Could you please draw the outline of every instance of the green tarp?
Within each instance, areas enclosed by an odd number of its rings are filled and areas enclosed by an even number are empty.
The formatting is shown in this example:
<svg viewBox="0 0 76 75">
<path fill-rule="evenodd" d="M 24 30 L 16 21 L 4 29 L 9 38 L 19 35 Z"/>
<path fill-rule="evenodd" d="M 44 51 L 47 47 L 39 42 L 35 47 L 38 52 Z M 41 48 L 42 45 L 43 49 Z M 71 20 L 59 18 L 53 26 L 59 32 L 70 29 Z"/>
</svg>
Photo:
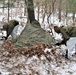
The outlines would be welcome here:
<svg viewBox="0 0 76 75">
<path fill-rule="evenodd" d="M 33 22 L 31 23 L 32 24 L 28 23 L 22 33 L 17 40 L 15 44 L 14 42 L 15 46 L 22 48 L 20 47 L 26 47 L 27 46 L 31 47 L 35 44 L 37 43 L 44 44 L 51 46 L 54 42 L 54 38 L 47 32 L 43 29 L 41 28 L 40 24 L 36 21 Z M 27 41 L 27 45 L 26 43 Z"/>
</svg>

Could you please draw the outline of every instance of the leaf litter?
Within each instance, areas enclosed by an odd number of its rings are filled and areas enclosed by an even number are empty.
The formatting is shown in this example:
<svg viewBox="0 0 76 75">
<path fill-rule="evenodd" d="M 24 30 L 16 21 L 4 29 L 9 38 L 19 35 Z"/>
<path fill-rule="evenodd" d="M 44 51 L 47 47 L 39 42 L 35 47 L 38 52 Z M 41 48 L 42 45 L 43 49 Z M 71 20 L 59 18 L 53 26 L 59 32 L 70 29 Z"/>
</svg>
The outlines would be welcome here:
<svg viewBox="0 0 76 75">
<path fill-rule="evenodd" d="M 9 40 L 5 41 L 2 45 L 1 47 L 0 45 L 0 75 L 76 75 L 76 60 L 73 61 L 73 60 L 68 59 L 64 58 L 61 54 L 61 52 L 57 52 L 61 49 L 57 49 L 51 48 L 48 46 L 47 45 L 38 43 L 34 44 L 32 48 L 26 47 L 24 47 L 20 49 L 21 48 L 16 48 L 11 41 L 12 40 Z M 27 43 L 26 41 L 25 43 Z"/>
</svg>

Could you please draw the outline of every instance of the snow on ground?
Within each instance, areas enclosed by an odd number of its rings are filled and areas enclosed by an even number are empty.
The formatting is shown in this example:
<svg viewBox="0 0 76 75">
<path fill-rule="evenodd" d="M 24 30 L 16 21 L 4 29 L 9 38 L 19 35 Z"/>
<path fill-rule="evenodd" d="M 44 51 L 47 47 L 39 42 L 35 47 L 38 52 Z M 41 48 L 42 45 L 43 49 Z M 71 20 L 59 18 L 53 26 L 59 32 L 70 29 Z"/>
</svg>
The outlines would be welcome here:
<svg viewBox="0 0 76 75">
<path fill-rule="evenodd" d="M 0 52 L 0 75 L 76 75 L 76 58 L 75 60 L 71 59 L 73 60 L 65 59 L 64 57 L 60 56 L 56 57 L 56 56 L 52 54 L 50 57 L 51 59 L 49 62 L 44 55 L 40 55 L 42 56 L 38 58 L 39 57 L 35 55 L 31 57 L 29 57 L 29 58 L 24 55 L 16 53 L 15 53 L 11 55 L 6 49 L 6 52 L 3 48 Z"/>
</svg>

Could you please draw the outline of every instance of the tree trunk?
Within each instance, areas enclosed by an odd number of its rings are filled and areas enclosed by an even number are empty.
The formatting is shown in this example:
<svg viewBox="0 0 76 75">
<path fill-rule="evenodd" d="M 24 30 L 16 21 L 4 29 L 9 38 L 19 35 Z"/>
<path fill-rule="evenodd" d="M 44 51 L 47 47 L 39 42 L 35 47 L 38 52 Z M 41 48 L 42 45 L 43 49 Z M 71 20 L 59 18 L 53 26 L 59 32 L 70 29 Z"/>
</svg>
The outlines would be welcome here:
<svg viewBox="0 0 76 75">
<path fill-rule="evenodd" d="M 9 0 L 8 1 L 8 23 L 9 21 Z"/>
<path fill-rule="evenodd" d="M 68 24 L 68 17 L 67 19 L 68 15 L 67 17 L 68 13 L 68 9 L 66 9 L 65 17 L 66 23 L 67 26 Z"/>
<path fill-rule="evenodd" d="M 73 21 L 73 25 L 75 25 L 75 12 L 73 12 L 73 16 L 72 17 Z"/>
<path fill-rule="evenodd" d="M 38 5 L 38 18 L 37 18 L 39 22 L 39 13 L 40 7 Z"/>
<path fill-rule="evenodd" d="M 59 16 L 58 19 L 59 17 L 59 22 L 61 22 L 61 0 L 59 0 Z"/>
<path fill-rule="evenodd" d="M 68 6 L 69 8 L 68 1 L 66 0 L 66 3 L 65 8 L 66 6 L 65 11 L 65 25 L 68 25 L 68 15 L 69 11 L 68 8 L 69 10 Z"/>
<path fill-rule="evenodd" d="M 53 21 L 54 23 L 54 19 L 55 9 L 55 4 L 56 0 L 52 0 L 52 11 L 53 17 Z"/>
<path fill-rule="evenodd" d="M 5 1 L 3 0 L 3 14 L 4 12 L 4 5 Z"/>
<path fill-rule="evenodd" d="M 51 9 L 51 5 L 48 5 L 48 10 L 47 21 L 49 25 L 51 21 L 50 20 L 51 15 L 52 13 Z"/>
<path fill-rule="evenodd" d="M 27 5 L 29 6 L 27 8 L 28 16 L 30 23 L 33 23 L 31 22 L 35 20 L 34 9 L 33 0 L 28 0 Z"/>
<path fill-rule="evenodd" d="M 27 11 L 27 1 L 25 0 L 24 12 L 24 15 L 26 15 Z"/>
</svg>

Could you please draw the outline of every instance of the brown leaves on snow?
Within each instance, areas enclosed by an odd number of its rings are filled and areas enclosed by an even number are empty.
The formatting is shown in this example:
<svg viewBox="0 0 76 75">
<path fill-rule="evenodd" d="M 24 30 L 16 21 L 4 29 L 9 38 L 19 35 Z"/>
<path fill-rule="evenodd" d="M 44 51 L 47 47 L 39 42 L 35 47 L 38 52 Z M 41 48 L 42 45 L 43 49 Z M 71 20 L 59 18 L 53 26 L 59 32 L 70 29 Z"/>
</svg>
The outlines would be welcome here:
<svg viewBox="0 0 76 75">
<path fill-rule="evenodd" d="M 11 40 L 8 40 L 3 43 L 3 46 L 8 52 L 13 53 L 11 52 L 15 52 L 19 49 L 17 48 L 13 45 L 13 44 Z"/>
<path fill-rule="evenodd" d="M 46 49 L 44 48 L 49 48 L 49 46 L 44 44 L 40 44 L 40 43 L 33 44 L 32 48 L 31 48 L 27 46 L 22 48 L 18 48 L 14 46 L 14 44 L 10 41 L 12 40 L 8 40 L 4 42 L 3 46 L 5 49 L 6 50 L 10 53 L 10 55 L 17 53 L 24 55 L 28 57 L 33 57 L 31 56 L 37 55 L 39 57 L 42 55 L 44 55 L 50 62 L 51 58 L 51 52 L 54 56 L 55 54 L 56 49 L 54 48 L 50 48 L 50 52 L 46 51 L 48 52 L 43 51 Z M 26 44 L 28 43 L 26 42 L 25 42 Z"/>
</svg>

